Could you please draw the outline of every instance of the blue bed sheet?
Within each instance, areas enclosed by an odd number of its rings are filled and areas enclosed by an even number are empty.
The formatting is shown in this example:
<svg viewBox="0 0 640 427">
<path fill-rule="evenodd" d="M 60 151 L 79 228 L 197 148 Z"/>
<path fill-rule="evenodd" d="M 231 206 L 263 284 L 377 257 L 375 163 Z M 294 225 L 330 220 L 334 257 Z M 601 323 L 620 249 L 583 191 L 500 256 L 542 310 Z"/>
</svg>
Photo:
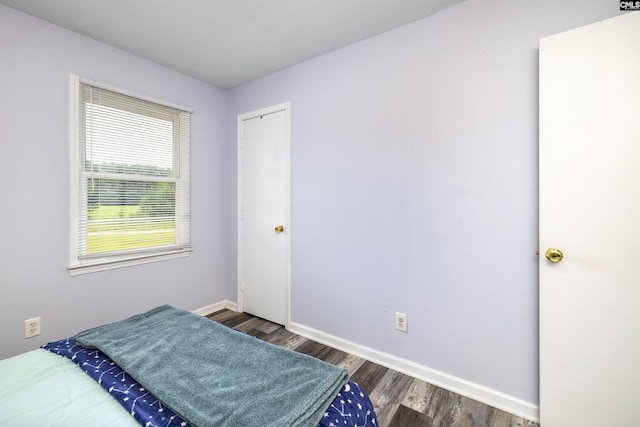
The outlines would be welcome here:
<svg viewBox="0 0 640 427">
<path fill-rule="evenodd" d="M 70 359 L 97 382 L 129 412 L 143 427 L 190 427 L 189 423 L 181 418 L 169 408 L 147 391 L 128 374 L 107 356 L 98 350 L 86 348 L 77 344 L 74 338 L 69 338 L 43 345 L 42 348 Z M 318 427 L 358 427 L 377 426 L 377 420 L 373 406 L 366 392 L 355 382 L 349 381 L 338 394 L 326 411 Z"/>
</svg>

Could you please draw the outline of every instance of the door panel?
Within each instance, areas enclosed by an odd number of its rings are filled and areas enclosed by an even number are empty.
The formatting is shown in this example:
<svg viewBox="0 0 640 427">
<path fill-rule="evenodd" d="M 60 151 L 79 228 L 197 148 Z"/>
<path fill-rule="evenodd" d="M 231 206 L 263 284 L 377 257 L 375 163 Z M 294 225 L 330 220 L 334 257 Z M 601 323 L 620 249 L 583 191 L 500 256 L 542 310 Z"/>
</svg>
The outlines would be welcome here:
<svg viewBox="0 0 640 427">
<path fill-rule="evenodd" d="M 543 39 L 540 44 L 540 406 L 542 427 L 585 426 L 622 426 L 640 425 L 638 398 L 640 394 L 640 308 L 640 146 L 640 14 L 632 13 Z M 555 264 L 545 259 L 545 250 L 555 246 L 564 252 L 563 260 Z"/>
<path fill-rule="evenodd" d="M 239 300 L 242 310 L 280 324 L 286 325 L 288 317 L 289 267 L 289 211 L 288 110 L 280 108 L 275 110 L 264 110 L 256 114 L 243 115 L 239 119 L 240 150 L 239 155 L 239 267 L 240 291 Z M 276 230 L 281 225 L 283 231 Z"/>
</svg>

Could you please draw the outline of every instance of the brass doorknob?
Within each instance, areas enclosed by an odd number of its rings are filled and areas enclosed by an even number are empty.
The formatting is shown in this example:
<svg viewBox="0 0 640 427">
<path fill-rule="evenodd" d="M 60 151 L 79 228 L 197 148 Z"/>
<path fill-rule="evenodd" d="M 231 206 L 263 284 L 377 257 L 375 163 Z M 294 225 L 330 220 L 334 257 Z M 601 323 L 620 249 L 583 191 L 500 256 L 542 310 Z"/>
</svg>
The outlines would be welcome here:
<svg viewBox="0 0 640 427">
<path fill-rule="evenodd" d="M 547 259 L 551 262 L 556 263 L 560 262 L 563 258 L 564 256 L 563 252 L 559 249 L 555 248 L 550 248 L 546 251 L 545 255 Z"/>
<path fill-rule="evenodd" d="M 275 231 L 278 233 L 282 233 L 284 230 L 285 229 L 283 225 L 279 225 L 275 227 Z"/>
</svg>

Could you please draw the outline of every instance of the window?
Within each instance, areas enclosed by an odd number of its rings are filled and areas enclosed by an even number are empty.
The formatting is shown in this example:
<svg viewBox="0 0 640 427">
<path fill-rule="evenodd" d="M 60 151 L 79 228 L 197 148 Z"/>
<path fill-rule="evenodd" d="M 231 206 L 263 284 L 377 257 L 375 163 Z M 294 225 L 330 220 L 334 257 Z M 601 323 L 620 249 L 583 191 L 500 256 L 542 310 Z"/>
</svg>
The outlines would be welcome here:
<svg viewBox="0 0 640 427">
<path fill-rule="evenodd" d="M 70 271 L 72 275 L 189 255 L 190 250 L 189 169 L 190 110 L 122 93 L 72 75 L 70 103 L 71 171 Z"/>
</svg>

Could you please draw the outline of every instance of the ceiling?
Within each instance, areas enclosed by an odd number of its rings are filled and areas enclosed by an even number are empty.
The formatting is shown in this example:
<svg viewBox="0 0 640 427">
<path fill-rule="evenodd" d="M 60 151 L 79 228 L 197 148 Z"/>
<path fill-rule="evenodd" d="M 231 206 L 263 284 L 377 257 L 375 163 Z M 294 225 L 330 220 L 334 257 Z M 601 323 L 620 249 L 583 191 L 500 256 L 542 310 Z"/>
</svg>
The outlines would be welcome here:
<svg viewBox="0 0 640 427">
<path fill-rule="evenodd" d="M 463 0 L 0 0 L 2 4 L 42 19 L 223 88 L 230 88 L 417 20 L 461 2 Z"/>
</svg>

